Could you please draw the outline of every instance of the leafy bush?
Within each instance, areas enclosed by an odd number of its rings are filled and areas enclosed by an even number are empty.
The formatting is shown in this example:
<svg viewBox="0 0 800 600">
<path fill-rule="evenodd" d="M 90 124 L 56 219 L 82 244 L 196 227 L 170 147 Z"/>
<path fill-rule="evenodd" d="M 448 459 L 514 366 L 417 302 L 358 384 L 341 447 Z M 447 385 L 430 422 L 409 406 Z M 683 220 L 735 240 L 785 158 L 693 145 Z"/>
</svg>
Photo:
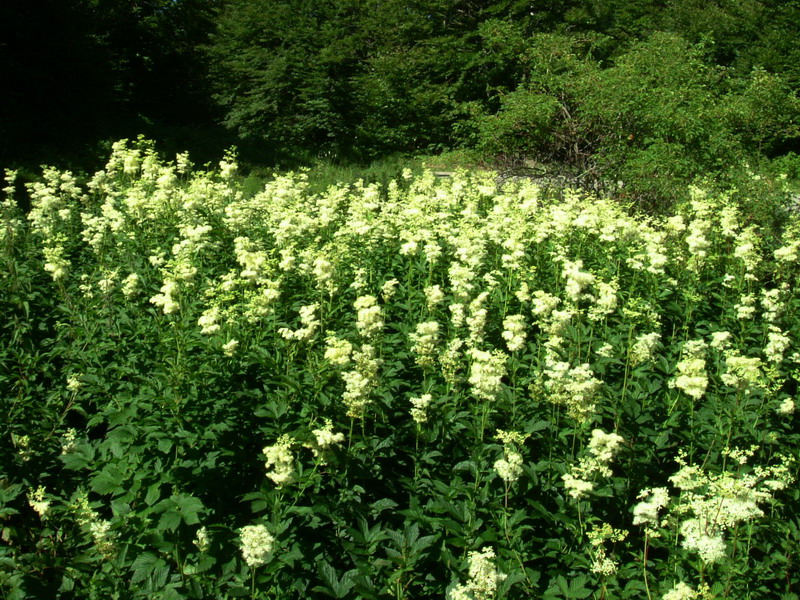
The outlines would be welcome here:
<svg viewBox="0 0 800 600">
<path fill-rule="evenodd" d="M 385 189 L 359 182 L 311 192 L 306 173 L 276 176 L 256 195 L 244 195 L 230 154 L 214 172 L 193 171 L 185 154 L 167 165 L 145 144 L 117 143 L 105 169 L 84 182 L 51 168 L 29 189 L 34 203 L 26 218 L 8 197 L 3 204 L 1 305 L 5 310 L 0 385 L 8 413 L 0 451 L 0 584 L 7 598 L 224 598 L 243 597 L 428 598 L 771 598 L 790 597 L 800 584 L 795 555 L 800 528 L 796 479 L 800 447 L 795 400 L 798 372 L 800 225 L 793 214 L 770 236 L 748 217 L 749 197 L 694 187 L 673 213 L 660 218 L 631 217 L 626 206 L 571 190 L 546 194 L 528 181 L 498 187 L 494 174 L 461 172 L 446 180 L 407 172 Z"/>
</svg>

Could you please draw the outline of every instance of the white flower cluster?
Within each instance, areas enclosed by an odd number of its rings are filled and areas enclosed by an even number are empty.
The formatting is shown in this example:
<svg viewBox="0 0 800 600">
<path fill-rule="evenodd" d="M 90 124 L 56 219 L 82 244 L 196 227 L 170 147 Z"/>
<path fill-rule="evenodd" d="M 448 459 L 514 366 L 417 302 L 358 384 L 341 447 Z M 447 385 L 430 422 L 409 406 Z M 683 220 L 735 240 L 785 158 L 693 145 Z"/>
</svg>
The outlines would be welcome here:
<svg viewBox="0 0 800 600">
<path fill-rule="evenodd" d="M 208 335 L 216 332 L 220 330 L 219 320 L 221 316 L 219 306 L 213 306 L 210 308 L 206 309 L 198 319 L 198 324 L 201 328 L 201 333 Z"/>
<path fill-rule="evenodd" d="M 518 480 L 523 471 L 523 457 L 517 448 L 524 443 L 528 436 L 515 432 L 506 432 L 502 430 L 497 430 L 497 437 L 503 442 L 503 457 L 494 462 L 494 469 L 502 480 L 508 485 Z"/>
<path fill-rule="evenodd" d="M 783 359 L 784 354 L 791 344 L 791 339 L 778 328 L 771 325 L 769 329 L 767 346 L 763 349 L 768 361 L 775 364 L 780 363 Z"/>
<path fill-rule="evenodd" d="M 113 560 L 117 555 L 116 535 L 112 532 L 110 521 L 100 518 L 100 515 L 90 506 L 87 495 L 83 494 L 78 496 L 71 506 L 76 516 L 76 520 L 80 526 L 86 528 L 92 537 L 95 547 L 102 556 L 108 560 Z"/>
<path fill-rule="evenodd" d="M 294 476 L 294 457 L 291 451 L 293 441 L 288 434 L 283 434 L 274 445 L 264 447 L 262 451 L 266 458 L 265 467 L 268 471 L 267 476 L 279 487 L 291 482 Z"/>
<path fill-rule="evenodd" d="M 759 386 L 763 377 L 761 369 L 761 360 L 756 357 L 748 357 L 742 356 L 736 351 L 731 350 L 725 353 L 725 358 L 726 370 L 721 376 L 722 381 L 727 385 L 736 388 L 749 392 L 754 388 Z"/>
<path fill-rule="evenodd" d="M 46 491 L 44 486 L 38 486 L 36 490 L 29 491 L 27 495 L 28 503 L 41 518 L 45 518 L 50 506 L 50 500 L 46 499 L 45 496 Z"/>
<path fill-rule="evenodd" d="M 514 352 L 524 347 L 526 335 L 526 330 L 525 319 L 523 315 L 511 315 L 505 318 L 503 322 L 504 330 L 501 335 L 505 341 L 510 352 Z"/>
<path fill-rule="evenodd" d="M 499 572 L 494 564 L 495 554 L 493 548 L 487 547 L 479 551 L 471 551 L 468 558 L 469 564 L 468 575 L 469 579 L 466 583 L 458 585 L 450 589 L 447 598 L 451 600 L 492 600 L 495 596 L 499 583 L 505 579 L 506 575 Z"/>
<path fill-rule="evenodd" d="M 359 297 L 355 302 L 354 306 L 357 311 L 357 329 L 362 336 L 369 339 L 374 336 L 383 329 L 384 325 L 382 310 L 377 304 L 377 299 L 373 296 L 368 295 Z"/>
<path fill-rule="evenodd" d="M 415 332 L 410 334 L 409 337 L 412 343 L 412 352 L 414 353 L 416 364 L 423 368 L 429 368 L 434 366 L 436 348 L 439 336 L 439 323 L 436 321 L 429 321 L 417 324 Z"/>
<path fill-rule="evenodd" d="M 314 334 L 320 325 L 320 322 L 317 317 L 316 313 L 319 309 L 319 304 L 315 303 L 310 305 L 302 306 L 299 311 L 300 319 L 302 327 L 296 330 L 292 330 L 288 328 L 281 328 L 277 331 L 284 339 L 291 340 L 301 341 L 310 339 Z"/>
<path fill-rule="evenodd" d="M 440 286 L 439 285 L 427 286 L 429 287 L 424 288 L 424 292 L 426 300 L 426 305 L 428 310 L 432 310 L 436 306 L 441 303 L 444 299 L 445 295 Z"/>
<path fill-rule="evenodd" d="M 412 406 L 410 410 L 410 414 L 415 423 L 420 424 L 427 422 L 428 418 L 428 414 L 427 412 L 428 408 L 432 402 L 432 394 L 424 394 L 418 397 L 413 397 L 409 399 Z"/>
<path fill-rule="evenodd" d="M 507 356 L 499 350 L 492 352 L 482 351 L 472 347 L 467 352 L 472 359 L 469 380 L 474 396 L 480 399 L 491 401 L 496 399 L 502 391 L 502 379 L 506 374 L 506 364 Z"/>
<path fill-rule="evenodd" d="M 667 592 L 662 596 L 662 600 L 696 600 L 702 597 L 699 592 L 684 582 L 678 582 Z"/>
<path fill-rule="evenodd" d="M 545 378 L 544 385 L 548 401 L 566 407 L 567 415 L 579 422 L 583 422 L 596 411 L 594 399 L 602 384 L 600 380 L 595 378 L 588 362 L 572 368 L 568 362 L 558 360 L 555 354 L 548 352 L 545 361 Z"/>
<path fill-rule="evenodd" d="M 268 560 L 275 547 L 275 538 L 267 529 L 264 525 L 248 525 L 240 529 L 240 546 L 244 561 L 252 569 L 265 564 Z"/>
<path fill-rule="evenodd" d="M 324 355 L 325 360 L 336 366 L 342 367 L 346 366 L 350 363 L 353 350 L 352 344 L 345 339 L 338 338 L 334 332 L 328 332 L 326 339 L 326 347 Z"/>
<path fill-rule="evenodd" d="M 344 372 L 340 375 L 345 383 L 345 390 L 342 398 L 347 410 L 347 416 L 354 418 L 361 418 L 368 403 L 370 394 L 377 384 L 377 379 L 381 361 L 377 358 L 375 349 L 372 345 L 364 344 L 359 350 L 354 352 L 352 356 L 356 369 Z"/>
<path fill-rule="evenodd" d="M 211 541 L 208 532 L 207 528 L 204 526 L 201 526 L 197 531 L 193 543 L 201 553 L 205 553 L 210 549 Z"/>
<path fill-rule="evenodd" d="M 160 293 L 149 299 L 151 303 L 162 308 L 164 314 L 172 314 L 176 312 L 181 308 L 176 298 L 178 291 L 178 285 L 176 281 L 168 279 L 166 279 L 160 289 Z"/>
<path fill-rule="evenodd" d="M 678 461 L 683 467 L 669 479 L 681 491 L 680 504 L 674 509 L 677 514 L 686 515 L 680 526 L 683 547 L 696 553 L 705 564 L 716 563 L 725 556 L 726 548 L 724 533 L 742 523 L 764 515 L 759 504 L 770 499 L 774 490 L 785 488 L 793 479 L 786 464 L 773 467 L 758 467 L 749 472 L 737 472 L 707 473 L 698 467 L 685 464 L 683 458 L 679 457 Z M 757 448 L 752 448 L 746 451 L 726 450 L 726 454 L 742 466 Z"/>
<path fill-rule="evenodd" d="M 609 465 L 619 447 L 624 441 L 622 437 L 614 433 L 606 433 L 599 429 L 593 429 L 588 446 L 588 455 L 581 458 L 578 464 L 572 467 L 569 473 L 564 474 L 562 478 L 569 495 L 576 500 L 581 498 L 593 489 L 594 485 L 591 480 L 597 475 L 608 477 L 612 474 Z"/>
<path fill-rule="evenodd" d="M 564 262 L 562 274 L 565 280 L 565 292 L 568 299 L 574 303 L 578 303 L 583 296 L 583 291 L 595 281 L 595 276 L 589 272 L 582 271 L 583 265 L 583 261 L 579 259 L 575 261 L 564 260 Z"/>
<path fill-rule="evenodd" d="M 325 419 L 324 427 L 312 430 L 314 436 L 314 440 L 306 444 L 306 447 L 310 448 L 314 456 L 318 457 L 327 449 L 334 445 L 342 443 L 345 438 L 344 434 L 340 432 L 336 433 L 333 432 L 333 422 L 329 419 Z"/>
<path fill-rule="evenodd" d="M 705 369 L 705 357 L 706 343 L 702 340 L 693 340 L 685 342 L 682 350 L 681 359 L 677 365 L 677 376 L 668 383 L 672 387 L 677 387 L 696 400 L 700 399 L 704 394 L 709 381 Z"/>
<path fill-rule="evenodd" d="M 660 335 L 658 332 L 650 332 L 652 333 L 643 334 L 637 337 L 630 351 L 630 361 L 632 367 L 648 361 L 652 358 L 656 350 L 661 346 Z"/>
<path fill-rule="evenodd" d="M 609 556 L 604 542 L 622 542 L 627 536 L 628 532 L 624 530 L 615 529 L 607 523 L 603 523 L 599 526 L 593 525 L 591 531 L 587 533 L 592 549 L 592 564 L 591 571 L 605 577 L 609 577 L 615 574 L 618 570 L 619 564 Z"/>
<path fill-rule="evenodd" d="M 669 499 L 669 493 L 667 488 L 659 487 L 660 488 L 644 489 L 636 498 L 643 500 L 635 506 L 633 512 L 634 516 L 633 525 L 645 525 L 651 528 L 659 526 L 659 511 L 668 505 Z"/>
<path fill-rule="evenodd" d="M 490 293 L 486 291 L 482 291 L 469 305 L 469 315 L 466 320 L 470 333 L 470 343 L 477 345 L 482 339 L 484 334 L 484 330 L 488 314 L 488 311 L 485 305 Z"/>
</svg>

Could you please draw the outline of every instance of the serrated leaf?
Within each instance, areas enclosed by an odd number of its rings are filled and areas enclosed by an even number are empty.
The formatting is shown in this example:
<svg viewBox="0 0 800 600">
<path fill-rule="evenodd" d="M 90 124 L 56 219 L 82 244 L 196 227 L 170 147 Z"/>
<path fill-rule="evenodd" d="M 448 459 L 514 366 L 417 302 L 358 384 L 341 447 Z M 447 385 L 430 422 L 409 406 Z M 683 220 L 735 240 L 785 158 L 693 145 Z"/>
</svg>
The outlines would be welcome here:
<svg viewBox="0 0 800 600">
<path fill-rule="evenodd" d="M 125 474 L 114 464 L 109 464 L 104 467 L 102 471 L 91 480 L 90 486 L 92 490 L 99 494 L 114 494 L 123 492 L 122 484 L 125 479 Z"/>
<path fill-rule="evenodd" d="M 155 569 L 160 559 L 154 554 L 148 552 L 144 552 L 136 557 L 130 567 L 133 574 L 131 579 L 132 583 L 137 583 L 149 578 Z"/>
</svg>

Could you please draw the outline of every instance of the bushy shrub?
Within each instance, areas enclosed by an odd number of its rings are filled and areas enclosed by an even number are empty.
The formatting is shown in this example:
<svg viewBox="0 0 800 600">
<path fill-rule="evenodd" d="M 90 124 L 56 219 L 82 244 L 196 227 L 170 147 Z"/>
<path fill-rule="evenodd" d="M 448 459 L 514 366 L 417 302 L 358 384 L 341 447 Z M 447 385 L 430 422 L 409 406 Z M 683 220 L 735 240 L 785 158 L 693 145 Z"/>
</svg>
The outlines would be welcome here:
<svg viewBox="0 0 800 600">
<path fill-rule="evenodd" d="M 313 191 L 304 172 L 275 176 L 256 194 L 243 194 L 234 156 L 227 155 L 213 171 L 193 170 L 185 154 L 166 164 L 146 145 L 120 142 L 103 170 L 84 182 L 52 168 L 30 187 L 33 206 L 27 217 L 8 198 L 2 203 L 0 305 L 7 316 L 0 324 L 0 397 L 7 409 L 0 449 L 0 588 L 8 598 L 429 598 L 742 598 L 768 600 L 793 594 L 800 582 L 794 559 L 800 529 L 796 480 L 800 446 L 797 424 L 800 230 L 796 213 L 770 236 L 748 213 L 751 198 L 736 191 L 693 186 L 672 212 L 657 218 L 630 215 L 628 206 L 572 190 L 549 193 L 524 180 L 499 187 L 494 174 L 457 172 L 447 179 L 408 171 L 384 189 L 359 182 Z"/>
</svg>

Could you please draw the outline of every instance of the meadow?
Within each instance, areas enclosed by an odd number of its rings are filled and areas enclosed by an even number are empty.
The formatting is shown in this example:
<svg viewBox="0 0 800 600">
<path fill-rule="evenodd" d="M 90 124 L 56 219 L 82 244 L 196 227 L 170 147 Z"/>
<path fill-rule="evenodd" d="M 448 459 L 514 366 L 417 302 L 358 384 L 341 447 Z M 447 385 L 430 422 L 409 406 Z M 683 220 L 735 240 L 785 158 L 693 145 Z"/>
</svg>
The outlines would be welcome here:
<svg viewBox="0 0 800 600">
<path fill-rule="evenodd" d="M 740 192 L 697 183 L 666 215 L 648 216 L 616 200 L 573 189 L 544 189 L 525 179 L 500 184 L 494 172 L 458 171 L 448 178 L 410 169 L 386 186 L 359 181 L 315 189 L 305 171 L 277 174 L 246 194 L 232 153 L 212 168 L 195 168 L 186 154 L 166 162 L 145 142 L 117 142 L 105 168 L 89 178 L 50 168 L 29 189 L 31 210 L 20 210 L 9 170 L 2 204 L 0 394 L 5 414 L 0 454 L 0 589 L 7 600 L 30 598 L 231 598 L 664 599 L 797 600 L 800 587 L 800 429 L 795 401 L 800 370 L 800 219 L 782 201 L 789 193 L 778 179 L 769 206 Z"/>
</svg>

